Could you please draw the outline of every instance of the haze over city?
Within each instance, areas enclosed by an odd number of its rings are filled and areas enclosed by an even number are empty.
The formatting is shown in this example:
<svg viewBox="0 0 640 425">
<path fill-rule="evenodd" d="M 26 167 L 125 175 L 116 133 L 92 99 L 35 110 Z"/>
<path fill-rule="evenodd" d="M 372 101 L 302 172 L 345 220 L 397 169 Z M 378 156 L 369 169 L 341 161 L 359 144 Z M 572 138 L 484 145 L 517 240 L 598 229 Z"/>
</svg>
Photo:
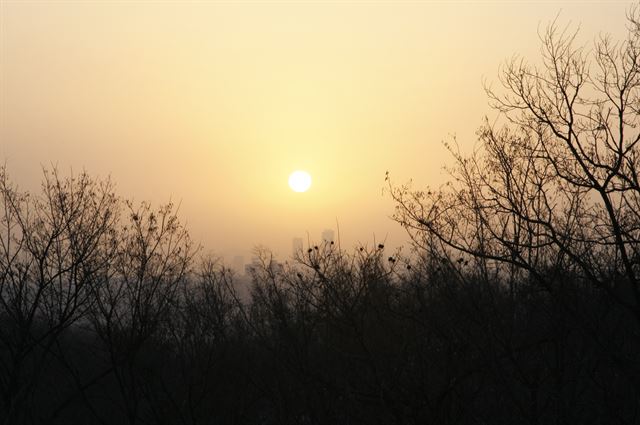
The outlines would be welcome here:
<svg viewBox="0 0 640 425">
<path fill-rule="evenodd" d="M 392 247 L 406 243 L 404 231 L 389 219 L 395 204 L 382 192 L 386 170 L 398 184 L 413 178 L 418 184 L 436 186 L 447 179 L 442 170 L 448 156 L 442 143 L 455 134 L 462 150 L 471 150 L 477 139 L 475 133 L 486 114 L 493 121 L 498 115 L 488 107 L 482 81 L 495 82 L 500 64 L 515 54 L 535 59 L 539 52 L 538 29 L 554 19 L 581 26 L 580 40 L 588 45 L 600 31 L 621 37 L 626 28 L 620 24 L 631 2 L 613 1 L 315 2 L 0 1 L 0 155 L 10 175 L 23 189 L 38 190 L 44 167 L 56 166 L 63 175 L 85 171 L 94 176 L 111 177 L 121 196 L 161 204 L 170 200 L 180 204 L 180 215 L 202 248 L 228 259 L 241 255 L 248 258 L 253 246 L 264 245 L 282 257 L 289 256 L 293 237 L 317 241 L 323 229 L 339 230 L 344 248 L 385 240 Z M 293 192 L 287 184 L 289 174 L 299 169 L 309 172 L 314 182 L 307 192 Z"/>
<path fill-rule="evenodd" d="M 414 1 L 0 0 L 0 425 L 222 424 L 239 425 L 539 424 L 640 425 L 640 1 Z"/>
</svg>

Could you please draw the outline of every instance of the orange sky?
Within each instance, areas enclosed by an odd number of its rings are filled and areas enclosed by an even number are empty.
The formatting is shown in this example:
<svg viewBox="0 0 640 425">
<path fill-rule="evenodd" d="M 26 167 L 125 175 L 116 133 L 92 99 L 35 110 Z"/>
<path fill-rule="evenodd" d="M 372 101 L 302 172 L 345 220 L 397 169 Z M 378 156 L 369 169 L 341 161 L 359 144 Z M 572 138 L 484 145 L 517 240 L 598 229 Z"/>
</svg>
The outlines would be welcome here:
<svg viewBox="0 0 640 425">
<path fill-rule="evenodd" d="M 285 2 L 141 1 L 0 1 L 0 156 L 14 179 L 24 188 L 37 189 L 42 165 L 57 164 L 62 171 L 86 169 L 92 175 L 111 175 L 122 196 L 159 203 L 172 199 L 181 203 L 181 215 L 205 249 L 225 256 L 246 255 L 255 244 L 267 245 L 284 257 L 290 253 L 293 236 L 319 238 L 323 228 L 335 228 L 338 220 L 344 247 L 386 238 L 391 246 L 404 241 L 403 231 L 387 217 L 393 212 L 393 202 L 381 194 L 387 169 L 397 183 L 413 178 L 417 183 L 436 185 L 443 181 L 442 166 L 448 161 L 441 142 L 455 133 L 463 147 L 473 147 L 475 131 L 485 115 L 496 116 L 488 107 L 481 81 L 495 81 L 499 64 L 516 52 L 536 60 L 539 46 L 536 30 L 560 13 L 560 22 L 581 24 L 581 39 L 588 45 L 601 30 L 624 36 L 625 11 L 632 2 L 416 1 Z M 286 184 L 289 173 L 296 169 L 307 169 L 315 181 L 309 193 L 293 193 Z"/>
</svg>

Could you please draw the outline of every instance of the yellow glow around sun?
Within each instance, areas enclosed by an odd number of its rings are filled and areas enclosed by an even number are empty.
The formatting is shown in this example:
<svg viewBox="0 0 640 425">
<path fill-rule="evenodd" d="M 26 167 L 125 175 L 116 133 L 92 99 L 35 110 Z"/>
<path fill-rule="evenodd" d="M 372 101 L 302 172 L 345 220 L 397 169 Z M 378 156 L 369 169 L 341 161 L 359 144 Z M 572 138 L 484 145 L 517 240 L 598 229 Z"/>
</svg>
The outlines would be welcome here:
<svg viewBox="0 0 640 425">
<path fill-rule="evenodd" d="M 300 171 L 300 170 L 292 173 L 289 177 L 288 183 L 292 190 L 296 192 L 306 192 L 310 188 L 311 184 L 311 176 L 305 171 Z"/>
</svg>

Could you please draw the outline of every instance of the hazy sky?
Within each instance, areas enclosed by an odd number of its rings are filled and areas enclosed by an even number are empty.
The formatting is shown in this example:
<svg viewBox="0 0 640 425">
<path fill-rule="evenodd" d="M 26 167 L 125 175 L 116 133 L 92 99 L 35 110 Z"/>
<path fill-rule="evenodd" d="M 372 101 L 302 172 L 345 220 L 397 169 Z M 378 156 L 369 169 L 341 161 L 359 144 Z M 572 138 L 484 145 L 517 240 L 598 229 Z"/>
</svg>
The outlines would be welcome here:
<svg viewBox="0 0 640 425">
<path fill-rule="evenodd" d="M 321 229 L 339 227 L 344 246 L 386 238 L 392 246 L 404 241 L 403 231 L 387 217 L 393 212 L 393 201 L 381 194 L 387 169 L 398 183 L 412 178 L 418 183 L 436 185 L 443 181 L 442 167 L 448 160 L 441 142 L 454 133 L 463 147 L 472 147 L 483 116 L 496 117 L 488 107 L 481 81 L 496 81 L 499 64 L 517 52 L 536 61 L 539 50 L 538 30 L 560 13 L 559 22 L 581 24 L 581 39 L 588 45 L 600 31 L 624 36 L 625 12 L 632 2 L 474 1 L 226 2 L 202 1 L 0 1 L 0 158 L 22 188 L 37 189 L 43 165 L 57 164 L 62 172 L 86 170 L 92 175 L 113 177 L 120 195 L 157 204 L 171 199 L 181 203 L 181 216 L 206 250 L 229 256 L 245 254 L 256 244 L 268 245 L 283 256 L 290 254 L 292 236 L 320 238 Z M 297 169 L 307 169 L 314 179 L 310 192 L 294 193 L 287 187 L 288 174 Z"/>
</svg>

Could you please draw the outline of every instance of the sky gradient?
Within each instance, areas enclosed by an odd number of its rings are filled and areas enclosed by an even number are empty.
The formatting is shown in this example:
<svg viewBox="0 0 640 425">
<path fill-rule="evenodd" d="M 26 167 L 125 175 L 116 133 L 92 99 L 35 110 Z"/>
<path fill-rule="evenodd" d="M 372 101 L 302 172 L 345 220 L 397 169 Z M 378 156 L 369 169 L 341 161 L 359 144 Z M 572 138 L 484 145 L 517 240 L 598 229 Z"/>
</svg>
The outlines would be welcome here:
<svg viewBox="0 0 640 425">
<path fill-rule="evenodd" d="M 455 133 L 462 148 L 471 149 L 475 142 L 475 131 L 486 114 L 492 120 L 497 114 L 489 109 L 482 83 L 496 81 L 500 64 L 517 53 L 535 62 L 539 55 L 538 29 L 555 18 L 581 27 L 579 40 L 588 46 L 600 32 L 610 32 L 620 40 L 625 34 L 625 12 L 632 2 L 526 2 L 518 1 L 470 2 L 320 2 L 14 1 L 0 0 L 0 156 L 12 177 L 23 189 L 38 189 L 42 167 L 56 164 L 62 173 L 84 170 L 95 176 L 112 176 L 120 195 L 157 204 L 172 200 L 181 204 L 181 215 L 195 239 L 207 250 L 224 256 L 245 255 L 257 244 L 267 245 L 283 257 L 290 254 L 292 237 L 319 239 L 321 230 L 339 225 L 343 248 L 384 239 L 393 247 L 405 241 L 403 230 L 387 217 L 394 211 L 390 197 L 381 195 L 386 170 L 398 184 L 412 178 L 418 184 L 436 186 L 446 179 L 441 167 L 449 161 L 442 143 Z M 288 174 L 297 169 L 307 170 L 314 178 L 310 192 L 294 193 L 287 185 Z"/>
</svg>

